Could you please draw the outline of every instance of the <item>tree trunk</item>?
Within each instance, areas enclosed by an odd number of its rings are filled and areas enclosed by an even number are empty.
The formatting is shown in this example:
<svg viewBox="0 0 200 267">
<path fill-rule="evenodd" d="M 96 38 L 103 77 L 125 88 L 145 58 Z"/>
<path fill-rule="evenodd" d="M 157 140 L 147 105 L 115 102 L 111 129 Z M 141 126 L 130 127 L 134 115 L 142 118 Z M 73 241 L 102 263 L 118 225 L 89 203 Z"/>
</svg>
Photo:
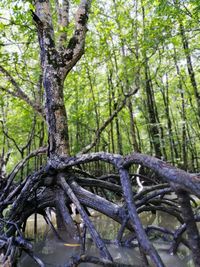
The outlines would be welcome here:
<svg viewBox="0 0 200 267">
<path fill-rule="evenodd" d="M 64 102 L 63 89 L 65 78 L 69 72 L 81 57 L 84 51 L 84 47 L 86 32 L 87 31 L 86 26 L 90 4 L 90 1 L 82 0 L 76 14 L 76 21 L 74 34 L 69 41 L 68 45 L 65 49 L 63 45 L 65 38 L 62 33 L 59 40 L 59 51 L 56 47 L 50 4 L 48 0 L 41 1 L 37 0 L 35 4 L 36 13 L 33 12 L 33 18 L 36 24 L 38 32 L 38 36 L 40 47 L 40 54 L 43 77 L 43 84 L 45 92 L 45 107 L 46 119 L 48 127 L 48 141 L 49 145 L 48 152 L 49 157 L 56 154 L 61 156 L 62 155 L 70 155 L 67 116 Z M 68 25 L 68 17 L 64 8 L 63 11 L 62 21 L 58 15 L 58 25 L 60 22 L 60 26 Z M 63 1 L 63 9 L 66 2 L 67 1 Z"/>
<path fill-rule="evenodd" d="M 179 4 L 179 1 L 175 0 L 174 0 L 174 4 L 177 9 L 178 9 L 179 13 L 177 13 L 178 20 L 180 32 L 183 47 L 187 63 L 187 66 L 188 72 L 193 90 L 197 107 L 198 117 L 200 117 L 200 94 L 197 83 L 193 66 L 192 61 L 189 44 L 189 42 L 185 32 L 184 24 L 183 23 L 183 19 L 181 16 Z"/>
<path fill-rule="evenodd" d="M 145 85 L 145 90 L 147 102 L 147 107 L 149 118 L 149 122 L 148 120 L 149 126 L 149 132 L 151 145 L 154 149 L 155 155 L 156 157 L 161 158 L 162 157 L 162 153 L 160 141 L 160 136 L 157 118 L 156 115 L 156 106 L 155 99 L 153 93 L 153 91 L 150 74 L 147 53 L 146 48 L 143 53 L 144 59 L 144 65 Z M 145 13 L 143 2 L 142 3 L 142 10 L 143 26 L 144 42 L 147 42 L 146 38 Z"/>
<path fill-rule="evenodd" d="M 43 82 L 46 94 L 46 111 L 48 128 L 49 156 L 55 154 L 60 155 L 70 155 L 68 130 L 67 115 L 64 103 L 63 96 L 63 81 L 56 72 L 55 68 L 47 67 L 45 76 Z"/>
</svg>

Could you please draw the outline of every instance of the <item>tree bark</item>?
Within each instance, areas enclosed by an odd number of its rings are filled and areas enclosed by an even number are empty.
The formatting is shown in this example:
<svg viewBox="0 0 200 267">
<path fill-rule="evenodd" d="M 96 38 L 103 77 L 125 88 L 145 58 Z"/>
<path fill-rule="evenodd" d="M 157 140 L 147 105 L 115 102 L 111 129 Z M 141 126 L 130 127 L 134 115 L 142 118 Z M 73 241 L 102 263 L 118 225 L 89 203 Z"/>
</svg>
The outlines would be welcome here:
<svg viewBox="0 0 200 267">
<path fill-rule="evenodd" d="M 179 191 L 178 189 L 177 194 L 178 198 L 179 196 L 179 200 L 181 207 L 181 209 L 185 223 L 186 223 L 186 229 L 193 256 L 193 260 L 195 264 L 196 267 L 200 267 L 200 239 L 199 232 L 197 226 L 195 222 L 194 216 L 190 202 L 190 199 L 188 193 L 184 191 Z"/>
<path fill-rule="evenodd" d="M 70 39 L 66 48 L 62 46 L 67 36 L 61 35 L 59 40 L 62 47 L 61 51 L 56 49 L 56 43 L 50 5 L 50 1 L 48 0 L 41 1 L 37 0 L 35 3 L 36 13 L 33 12 L 33 18 L 36 24 L 40 48 L 40 54 L 43 77 L 43 84 L 45 91 L 45 107 L 46 119 L 48 127 L 48 144 L 49 142 L 48 153 L 49 157 L 54 154 L 61 155 L 69 155 L 70 151 L 67 116 L 65 106 L 63 93 L 64 81 L 69 72 L 81 57 L 83 55 L 84 51 L 85 38 L 87 29 L 86 27 L 90 5 L 90 1 L 82 0 L 76 14 L 75 29 L 73 37 Z M 68 26 L 68 11 L 65 9 L 68 8 L 68 4 L 65 0 L 63 3 L 62 20 L 59 20 L 62 26 Z"/>
</svg>

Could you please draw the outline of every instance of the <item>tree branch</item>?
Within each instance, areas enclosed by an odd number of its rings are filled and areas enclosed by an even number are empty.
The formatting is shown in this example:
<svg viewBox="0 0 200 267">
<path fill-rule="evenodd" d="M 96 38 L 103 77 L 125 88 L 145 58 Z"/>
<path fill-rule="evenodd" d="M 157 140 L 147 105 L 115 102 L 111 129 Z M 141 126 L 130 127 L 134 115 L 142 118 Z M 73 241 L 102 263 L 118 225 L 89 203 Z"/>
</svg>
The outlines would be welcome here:
<svg viewBox="0 0 200 267">
<path fill-rule="evenodd" d="M 77 62 L 80 59 L 84 52 L 85 41 L 87 29 L 88 14 L 90 9 L 91 1 L 92 0 L 82 0 L 76 13 L 75 20 L 75 30 L 73 35 L 69 41 L 68 45 L 64 52 L 64 58 L 66 66 L 66 73 L 64 74 L 68 75 L 67 74 Z"/>
<path fill-rule="evenodd" d="M 92 153 L 88 154 L 78 155 L 74 157 L 59 157 L 55 155 L 48 163 L 50 168 L 59 169 L 59 170 L 74 166 L 79 164 L 91 162 L 101 160 L 109 163 L 115 166 L 118 170 L 121 168 L 125 169 L 129 168 L 133 164 L 140 164 L 154 171 L 162 178 L 169 183 L 173 188 L 185 190 L 186 192 L 194 194 L 200 198 L 200 179 L 198 175 L 194 175 L 186 172 L 186 171 L 179 169 L 161 160 L 154 157 L 138 153 L 134 153 L 128 156 L 124 157 L 120 155 L 103 152 L 98 152 L 96 153 Z"/>
<path fill-rule="evenodd" d="M 30 106 L 37 112 L 44 117 L 44 113 L 43 108 L 34 103 L 28 96 L 21 88 L 14 78 L 13 77 L 4 67 L 0 65 L 0 71 L 13 86 L 15 90 L 14 92 L 1 86 L 0 85 L 0 90 L 2 90 L 8 93 L 13 96 L 18 98 L 24 101 Z"/>
<path fill-rule="evenodd" d="M 36 12 L 32 12 L 32 16 L 37 28 L 40 48 L 40 49 L 41 64 L 43 68 L 46 61 L 48 62 L 52 60 L 53 57 L 55 62 L 56 62 L 58 58 L 55 55 L 57 52 L 55 48 L 55 42 L 54 31 L 51 12 L 50 9 L 50 1 L 48 0 L 42 1 L 36 0 L 35 3 Z M 52 61 L 51 64 L 53 63 Z"/>
<path fill-rule="evenodd" d="M 138 89 L 137 87 L 132 93 L 125 95 L 125 97 L 119 106 L 115 109 L 111 115 L 103 124 L 100 128 L 96 131 L 95 136 L 93 141 L 79 152 L 80 155 L 88 152 L 97 144 L 99 140 L 102 133 L 105 129 L 113 120 L 123 108 L 126 104 L 127 98 L 128 98 L 136 93 L 137 93 Z"/>
<path fill-rule="evenodd" d="M 149 168 L 154 171 L 167 182 L 171 183 L 171 186 L 175 188 L 179 188 L 184 190 L 197 196 L 200 197 L 200 178 L 196 175 L 191 174 L 186 172 L 186 171 L 179 169 L 173 166 L 168 163 L 154 157 L 138 153 L 134 153 L 124 158 L 124 162 L 123 166 L 126 168 L 133 164 L 140 164 L 144 166 Z"/>
<path fill-rule="evenodd" d="M 63 0 L 61 8 L 60 8 L 58 0 L 55 0 L 56 4 L 56 6 L 58 17 L 58 22 L 60 34 L 58 42 L 59 50 L 64 50 L 65 47 L 64 47 L 67 40 L 67 29 L 69 22 L 69 1 L 67 0 Z"/>
</svg>

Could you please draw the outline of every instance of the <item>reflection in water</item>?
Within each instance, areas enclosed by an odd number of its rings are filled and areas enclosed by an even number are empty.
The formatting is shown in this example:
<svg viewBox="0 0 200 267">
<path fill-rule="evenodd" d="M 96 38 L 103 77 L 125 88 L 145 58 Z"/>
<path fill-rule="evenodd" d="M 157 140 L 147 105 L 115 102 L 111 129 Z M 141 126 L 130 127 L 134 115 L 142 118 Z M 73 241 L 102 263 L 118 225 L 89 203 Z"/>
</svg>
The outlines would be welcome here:
<svg viewBox="0 0 200 267">
<path fill-rule="evenodd" d="M 59 241 L 52 232 L 51 232 L 41 216 L 38 216 L 38 226 L 37 241 L 34 245 L 34 252 L 38 257 L 42 259 L 46 267 L 52 267 L 61 266 L 68 262 L 70 257 L 77 255 L 80 251 L 80 247 L 75 247 L 65 246 L 63 242 Z M 169 255 L 168 251 L 170 244 L 161 240 L 156 240 L 154 244 L 158 251 L 166 267 L 192 267 L 194 266 L 191 261 L 187 251 L 184 247 L 180 251 L 179 256 L 173 255 Z M 137 249 L 129 248 L 123 248 L 112 244 L 113 245 L 108 245 L 108 249 L 116 262 L 120 262 L 126 264 L 131 264 L 140 265 L 141 263 L 140 256 Z M 114 239 L 119 229 L 119 224 L 103 215 L 96 213 L 96 217 L 92 217 L 93 222 L 103 238 L 108 239 Z M 142 214 L 141 216 L 142 222 L 146 225 L 152 224 L 173 229 L 177 228 L 179 224 L 175 218 L 160 212 L 156 215 L 151 213 Z M 28 256 L 25 253 L 19 262 L 18 267 L 37 267 L 38 265 Z M 87 253 L 90 255 L 97 256 L 99 255 L 98 251 L 89 238 L 87 242 Z M 32 218 L 30 218 L 27 228 L 27 236 L 32 237 L 34 236 L 34 223 Z M 97 265 L 85 263 L 81 263 L 80 267 L 96 267 Z M 67 240 L 66 243 L 77 243 L 77 240 Z M 88 237 L 90 237 L 88 233 Z"/>
<path fill-rule="evenodd" d="M 166 213 L 161 211 L 157 211 L 156 214 L 154 214 L 150 212 L 143 212 L 140 217 L 143 224 L 144 225 L 152 225 L 152 224 L 157 226 L 164 227 L 168 229 L 174 230 L 180 226 L 180 224 L 177 219 L 173 216 L 170 215 Z"/>
</svg>

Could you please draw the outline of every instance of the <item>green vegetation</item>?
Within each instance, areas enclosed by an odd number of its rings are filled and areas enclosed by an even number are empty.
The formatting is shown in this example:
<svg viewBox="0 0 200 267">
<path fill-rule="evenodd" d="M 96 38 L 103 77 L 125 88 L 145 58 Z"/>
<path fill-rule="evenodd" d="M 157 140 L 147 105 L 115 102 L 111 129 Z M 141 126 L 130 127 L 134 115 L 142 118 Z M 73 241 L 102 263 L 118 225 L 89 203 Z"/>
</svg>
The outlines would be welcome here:
<svg viewBox="0 0 200 267">
<path fill-rule="evenodd" d="M 92 5 L 86 41 L 85 54 L 68 76 L 65 82 L 65 103 L 68 113 L 71 154 L 76 154 L 93 141 L 96 132 L 119 106 L 123 100 L 125 95 L 130 94 L 124 107 L 106 127 L 93 150 L 127 154 L 136 151 L 158 156 L 182 168 L 195 172 L 199 170 L 199 157 L 198 153 L 200 149 L 199 122 L 199 84 L 200 80 L 199 69 L 199 11 L 200 7 L 198 1 L 112 1 L 94 1 Z M 20 147 L 26 146 L 29 135 L 33 135 L 30 143 L 24 151 L 24 156 L 41 145 L 45 145 L 47 140 L 45 127 L 42 123 L 42 118 L 34 108 L 27 104 L 28 100 L 39 107 L 44 106 L 44 94 L 41 82 L 41 74 L 38 42 L 35 27 L 30 10 L 32 6 L 30 2 L 14 1 L 2 1 L 1 6 L 1 44 L 0 48 L 1 58 L 1 66 L 7 70 L 26 96 L 20 94 L 14 84 L 5 78 L 5 74 L 1 72 L 0 87 L 1 121 L 2 121 L 0 137 L 1 146 L 7 152 L 11 150 L 10 161 L 7 166 L 8 170 L 19 160 L 21 156 L 14 142 Z M 68 36 L 72 33 L 73 19 L 67 31 Z M 66 29 L 55 29 L 57 34 Z M 41 139 L 41 130 L 45 136 Z M 137 89 L 137 93 L 130 95 Z"/>
</svg>

